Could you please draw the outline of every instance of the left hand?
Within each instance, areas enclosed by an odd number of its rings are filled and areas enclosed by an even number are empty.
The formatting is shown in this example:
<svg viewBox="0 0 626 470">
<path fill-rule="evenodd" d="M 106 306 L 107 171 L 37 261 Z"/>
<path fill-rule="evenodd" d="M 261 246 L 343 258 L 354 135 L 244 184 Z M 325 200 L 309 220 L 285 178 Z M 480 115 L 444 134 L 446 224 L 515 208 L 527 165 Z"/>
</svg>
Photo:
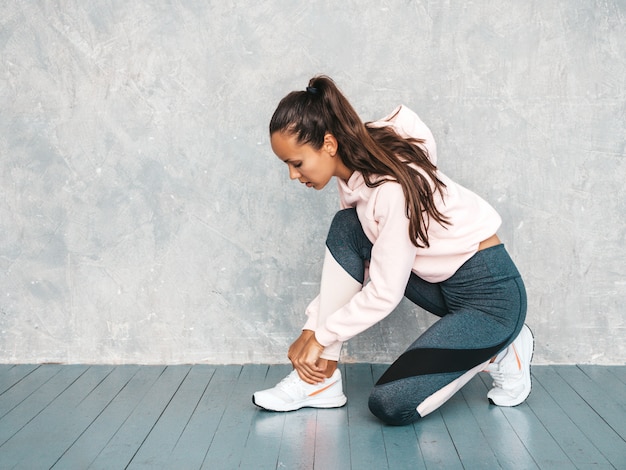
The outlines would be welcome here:
<svg viewBox="0 0 626 470">
<path fill-rule="evenodd" d="M 311 336 L 291 360 L 293 365 L 302 380 L 310 384 L 315 384 L 323 381 L 326 377 L 325 373 L 326 369 L 320 362 L 320 356 L 325 348 L 316 339 L 314 335 Z"/>
</svg>

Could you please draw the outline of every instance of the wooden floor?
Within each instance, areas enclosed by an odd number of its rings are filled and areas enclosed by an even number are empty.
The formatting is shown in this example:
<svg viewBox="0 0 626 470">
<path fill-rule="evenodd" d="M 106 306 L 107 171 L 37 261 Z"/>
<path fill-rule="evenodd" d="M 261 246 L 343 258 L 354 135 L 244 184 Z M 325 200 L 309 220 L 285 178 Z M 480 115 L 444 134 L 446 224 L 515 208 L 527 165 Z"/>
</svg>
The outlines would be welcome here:
<svg viewBox="0 0 626 470">
<path fill-rule="evenodd" d="M 148 366 L 0 365 L 0 469 L 133 469 L 137 468 L 198 469 L 365 469 L 571 469 L 626 469 L 626 367 L 574 366 L 533 366 L 533 391 L 526 403 L 515 408 L 500 408 L 489 405 L 485 397 L 490 378 L 482 373 L 439 410 L 412 426 L 398 427 L 384 426 L 369 413 L 366 403 L 369 390 L 384 369 L 382 365 L 350 364 L 342 366 L 348 403 L 344 408 L 332 410 L 306 409 L 289 413 L 273 413 L 260 410 L 251 403 L 251 392 L 272 386 L 290 370 L 284 365 L 206 366 Z"/>
</svg>

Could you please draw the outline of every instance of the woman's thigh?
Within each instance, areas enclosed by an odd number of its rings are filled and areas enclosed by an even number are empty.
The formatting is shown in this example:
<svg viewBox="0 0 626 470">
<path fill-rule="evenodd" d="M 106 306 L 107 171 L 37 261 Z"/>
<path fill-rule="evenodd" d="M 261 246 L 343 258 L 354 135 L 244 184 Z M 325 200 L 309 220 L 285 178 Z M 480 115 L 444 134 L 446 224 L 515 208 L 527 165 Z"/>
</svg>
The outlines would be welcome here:
<svg viewBox="0 0 626 470">
<path fill-rule="evenodd" d="M 405 289 L 405 297 L 415 304 L 427 311 L 441 317 L 449 313 L 449 311 L 440 284 L 434 283 L 430 283 L 418 277 L 415 273 L 411 273 L 409 280 Z"/>
</svg>

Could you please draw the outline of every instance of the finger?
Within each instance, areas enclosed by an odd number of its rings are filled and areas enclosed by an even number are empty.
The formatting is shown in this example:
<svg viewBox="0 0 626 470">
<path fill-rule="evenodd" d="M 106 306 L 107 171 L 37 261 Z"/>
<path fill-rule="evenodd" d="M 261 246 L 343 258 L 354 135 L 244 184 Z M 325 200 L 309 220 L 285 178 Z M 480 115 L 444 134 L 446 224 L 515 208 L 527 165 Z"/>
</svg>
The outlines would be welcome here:
<svg viewBox="0 0 626 470">
<path fill-rule="evenodd" d="M 308 372 L 302 368 L 297 367 L 295 369 L 297 372 L 300 378 L 305 382 L 309 384 L 315 384 L 319 383 L 319 380 L 318 380 Z"/>
<path fill-rule="evenodd" d="M 307 378 L 315 383 L 319 383 L 324 381 L 326 378 L 324 371 L 319 370 L 306 367 L 302 369 L 305 371 Z"/>
<path fill-rule="evenodd" d="M 323 372 L 316 367 L 315 364 L 311 364 L 301 360 L 295 361 L 296 365 L 294 366 L 298 372 L 301 378 L 308 383 L 314 384 L 321 382 L 326 378 Z"/>
</svg>

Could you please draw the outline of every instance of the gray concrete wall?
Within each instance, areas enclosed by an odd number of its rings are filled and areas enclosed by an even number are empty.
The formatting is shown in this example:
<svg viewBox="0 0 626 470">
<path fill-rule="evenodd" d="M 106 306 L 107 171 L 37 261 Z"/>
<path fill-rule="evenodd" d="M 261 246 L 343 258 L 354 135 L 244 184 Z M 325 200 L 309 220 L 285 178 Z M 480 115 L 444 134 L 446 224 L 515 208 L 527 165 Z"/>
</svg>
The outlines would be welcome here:
<svg viewBox="0 0 626 470">
<path fill-rule="evenodd" d="M 293 89 L 304 89 L 309 77 L 321 71 L 333 76 L 365 121 L 381 117 L 401 102 L 414 109 L 430 125 L 438 141 L 442 170 L 491 201 L 504 218 L 501 236 L 525 276 L 529 297 L 529 322 L 537 335 L 536 363 L 625 363 L 626 291 L 626 137 L 626 3 L 622 0 L 519 1 L 485 0 L 473 2 L 387 0 L 361 1 L 87 1 L 70 1 L 9 1 L 0 3 L 0 362 L 175 363 L 284 362 L 287 347 L 304 321 L 304 307 L 317 292 L 326 229 L 337 204 L 335 187 L 317 193 L 289 181 L 286 169 L 271 153 L 266 127 L 279 98 Z M 390 361 L 433 319 L 428 314 L 405 302 L 390 317 L 347 344 L 345 360 Z"/>
</svg>

